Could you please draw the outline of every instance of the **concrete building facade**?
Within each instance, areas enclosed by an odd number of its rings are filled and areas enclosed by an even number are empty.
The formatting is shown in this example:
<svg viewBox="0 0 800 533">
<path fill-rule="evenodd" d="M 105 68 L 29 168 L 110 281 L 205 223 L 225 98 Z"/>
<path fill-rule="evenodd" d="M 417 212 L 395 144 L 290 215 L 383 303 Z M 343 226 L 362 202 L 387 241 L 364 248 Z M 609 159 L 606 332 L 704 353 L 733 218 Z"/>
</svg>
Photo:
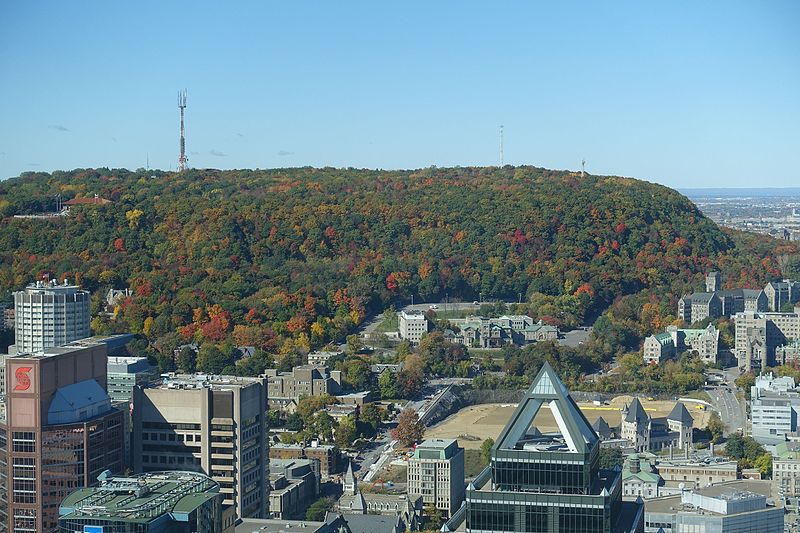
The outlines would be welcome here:
<svg viewBox="0 0 800 533">
<path fill-rule="evenodd" d="M 193 375 L 168 379 L 158 388 L 135 387 L 133 398 L 133 468 L 137 473 L 173 469 L 203 472 L 219 483 L 224 505 L 233 505 L 236 517 L 266 517 L 268 506 L 268 451 L 266 416 L 266 381 L 261 378 Z"/>
<path fill-rule="evenodd" d="M 407 492 L 412 499 L 418 497 L 422 498 L 423 504 L 432 506 L 442 511 L 445 516 L 450 517 L 460 506 L 464 499 L 465 490 L 464 465 L 464 449 L 458 446 L 458 442 L 453 439 L 427 439 L 416 447 L 413 456 L 408 460 L 407 479 Z"/>
<path fill-rule="evenodd" d="M 132 398 L 133 390 L 136 385 L 143 385 L 155 381 L 158 376 L 157 368 L 150 364 L 146 357 L 131 357 L 109 356 L 107 370 L 108 392 L 113 402 L 123 402 L 128 403 Z"/>
</svg>

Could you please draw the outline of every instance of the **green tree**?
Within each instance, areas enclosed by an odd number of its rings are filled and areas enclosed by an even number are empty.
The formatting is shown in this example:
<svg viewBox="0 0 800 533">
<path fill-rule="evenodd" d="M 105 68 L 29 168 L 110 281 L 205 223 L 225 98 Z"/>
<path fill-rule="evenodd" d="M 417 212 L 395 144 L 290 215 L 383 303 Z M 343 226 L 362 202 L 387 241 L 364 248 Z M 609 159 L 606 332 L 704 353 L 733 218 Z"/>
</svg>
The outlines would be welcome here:
<svg viewBox="0 0 800 533">
<path fill-rule="evenodd" d="M 772 474 L 772 463 L 773 459 L 771 453 L 764 453 L 755 458 L 753 462 L 753 466 L 759 470 L 761 474 L 764 478 L 771 478 Z"/>
<path fill-rule="evenodd" d="M 197 358 L 197 367 L 200 371 L 213 374 L 221 374 L 227 366 L 233 363 L 232 353 L 226 353 L 227 350 L 223 350 L 223 347 L 209 342 L 204 342 L 200 347 Z"/>
<path fill-rule="evenodd" d="M 716 444 L 720 442 L 723 437 L 725 426 L 720 417 L 718 413 L 715 410 L 711 415 L 707 424 L 706 429 L 710 432 L 711 436 L 711 441 Z"/>
<path fill-rule="evenodd" d="M 312 420 L 310 425 L 313 433 L 325 442 L 331 442 L 333 439 L 333 432 L 335 425 L 335 421 L 327 412 L 323 411 L 315 415 Z"/>
<path fill-rule="evenodd" d="M 305 426 L 304 422 L 302 418 L 299 414 L 295 413 L 291 413 L 286 417 L 285 428 L 291 431 L 298 431 L 303 430 Z"/>
<path fill-rule="evenodd" d="M 299 400 L 296 411 L 303 421 L 307 423 L 312 419 L 314 415 L 321 411 L 328 405 L 336 403 L 336 398 L 328 394 L 324 394 L 320 395 L 303 397 Z"/>
<path fill-rule="evenodd" d="M 426 504 L 424 508 L 424 514 L 426 518 L 425 525 L 426 530 L 437 531 L 441 529 L 443 522 L 443 516 L 441 510 L 430 504 Z"/>
<path fill-rule="evenodd" d="M 612 448 L 601 448 L 599 454 L 599 463 L 601 468 L 606 469 L 612 469 L 618 466 L 622 466 L 624 460 L 621 448 L 614 447 Z"/>
<path fill-rule="evenodd" d="M 329 497 L 322 497 L 317 500 L 308 507 L 306 511 L 306 520 L 319 522 L 324 520 L 326 513 L 333 508 L 333 499 Z"/>
<path fill-rule="evenodd" d="M 378 383 L 381 399 L 385 400 L 390 399 L 396 399 L 399 397 L 398 390 L 398 384 L 394 375 L 390 371 L 385 371 L 379 376 Z"/>
<path fill-rule="evenodd" d="M 735 379 L 736 386 L 743 390 L 746 396 L 749 400 L 750 396 L 751 387 L 755 385 L 756 375 L 751 371 L 746 373 Z"/>
<path fill-rule="evenodd" d="M 494 441 L 492 438 L 488 438 L 481 443 L 480 451 L 480 455 L 484 466 L 489 465 L 491 457 L 492 448 L 494 445 Z"/>
<path fill-rule="evenodd" d="M 370 425 L 375 432 L 381 423 L 382 417 L 381 409 L 374 402 L 370 402 L 361 407 L 359 415 L 359 419 L 363 422 Z"/>
<path fill-rule="evenodd" d="M 349 355 L 355 355 L 359 353 L 364 347 L 362 342 L 359 336 L 355 334 L 347 335 L 346 342 Z"/>
<path fill-rule="evenodd" d="M 344 378 L 347 385 L 354 390 L 361 391 L 369 389 L 371 378 L 370 364 L 361 357 L 351 357 L 346 360 L 343 365 Z"/>
<path fill-rule="evenodd" d="M 190 346 L 186 345 L 181 348 L 177 358 L 177 363 L 178 367 L 182 372 L 189 373 L 193 373 L 196 371 L 197 361 L 197 355 L 193 349 Z"/>
<path fill-rule="evenodd" d="M 355 420 L 351 414 L 341 419 L 335 431 L 335 442 L 342 448 L 349 448 L 353 443 L 357 435 L 356 424 Z"/>
</svg>

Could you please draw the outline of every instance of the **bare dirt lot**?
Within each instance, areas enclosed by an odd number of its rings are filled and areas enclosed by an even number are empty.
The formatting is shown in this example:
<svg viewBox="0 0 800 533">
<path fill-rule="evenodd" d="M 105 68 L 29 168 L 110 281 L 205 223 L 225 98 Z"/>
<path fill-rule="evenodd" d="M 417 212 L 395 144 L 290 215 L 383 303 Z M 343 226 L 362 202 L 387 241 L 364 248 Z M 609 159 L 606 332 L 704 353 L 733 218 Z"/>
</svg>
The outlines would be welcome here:
<svg viewBox="0 0 800 533">
<path fill-rule="evenodd" d="M 425 436 L 429 438 L 454 438 L 459 440 L 459 444 L 467 449 L 477 449 L 486 438 L 496 439 L 516 408 L 516 404 L 482 404 L 467 407 L 450 416 L 440 423 L 426 431 Z M 597 406 L 593 404 L 579 403 L 580 408 L 590 423 L 594 423 L 601 415 L 611 427 L 619 425 L 621 420 L 620 408 L 632 401 L 632 396 L 625 395 L 616 397 L 606 405 Z M 656 400 L 651 401 L 641 397 L 639 399 L 650 418 L 666 417 L 677 402 Z M 557 425 L 546 403 L 536 418 L 536 425 L 542 431 L 557 431 Z M 705 427 L 710 414 L 708 410 L 697 409 L 693 403 L 685 403 L 686 407 L 694 419 L 694 427 Z"/>
</svg>

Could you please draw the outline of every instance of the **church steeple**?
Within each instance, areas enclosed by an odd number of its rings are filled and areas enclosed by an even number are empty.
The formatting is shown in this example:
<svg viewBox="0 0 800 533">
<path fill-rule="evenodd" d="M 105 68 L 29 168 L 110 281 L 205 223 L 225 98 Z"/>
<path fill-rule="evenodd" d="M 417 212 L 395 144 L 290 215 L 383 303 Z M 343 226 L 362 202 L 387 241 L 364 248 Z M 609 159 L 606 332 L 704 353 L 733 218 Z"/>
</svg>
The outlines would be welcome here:
<svg viewBox="0 0 800 533">
<path fill-rule="evenodd" d="M 357 482 L 355 477 L 353 473 L 352 464 L 352 460 L 348 464 L 348 468 L 345 474 L 343 481 L 343 495 L 355 495 L 357 492 Z"/>
</svg>

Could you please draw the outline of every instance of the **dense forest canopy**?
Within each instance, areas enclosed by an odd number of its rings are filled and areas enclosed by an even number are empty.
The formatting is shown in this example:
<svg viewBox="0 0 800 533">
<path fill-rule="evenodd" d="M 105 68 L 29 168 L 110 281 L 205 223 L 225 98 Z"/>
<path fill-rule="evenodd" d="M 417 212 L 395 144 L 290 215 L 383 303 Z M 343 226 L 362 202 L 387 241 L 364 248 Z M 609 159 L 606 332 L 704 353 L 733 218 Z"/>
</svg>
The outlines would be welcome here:
<svg viewBox="0 0 800 533">
<path fill-rule="evenodd" d="M 781 275 L 779 256 L 798 253 L 792 244 L 721 230 L 682 195 L 666 187 L 633 179 L 510 166 L 384 171 L 350 169 L 192 170 L 182 173 L 96 169 L 26 174 L 0 183 L 0 301 L 9 301 L 11 292 L 44 275 L 77 282 L 95 294 L 94 310 L 99 312 L 106 289 L 130 287 L 134 294 L 119 303 L 110 318 L 97 318 L 93 325 L 97 331 L 134 331 L 170 347 L 181 340 L 254 345 L 271 352 L 314 347 L 343 338 L 371 312 L 379 312 L 391 303 L 450 299 L 521 299 L 536 307 L 531 311 L 559 325 L 574 325 L 598 314 L 622 295 L 645 295 L 667 317 L 681 293 L 702 287 L 703 273 L 714 268 L 724 272 L 726 286 L 758 287 Z M 70 216 L 45 219 L 15 218 L 11 215 L 51 211 L 56 194 L 64 199 L 101 197 L 111 203 L 74 205 Z"/>
</svg>

